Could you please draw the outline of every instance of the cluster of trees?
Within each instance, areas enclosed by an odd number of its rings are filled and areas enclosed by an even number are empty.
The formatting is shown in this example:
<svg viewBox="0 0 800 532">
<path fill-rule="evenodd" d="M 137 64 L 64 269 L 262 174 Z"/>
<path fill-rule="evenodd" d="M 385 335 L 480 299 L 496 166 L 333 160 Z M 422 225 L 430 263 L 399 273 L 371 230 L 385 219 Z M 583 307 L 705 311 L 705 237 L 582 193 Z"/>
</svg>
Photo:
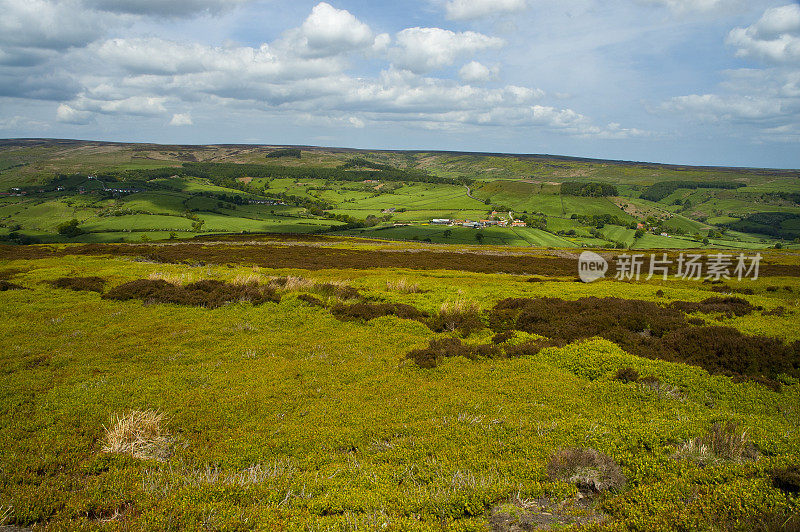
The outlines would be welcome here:
<svg viewBox="0 0 800 532">
<path fill-rule="evenodd" d="M 744 183 L 719 181 L 711 182 L 679 181 L 663 181 L 650 186 L 644 189 L 640 197 L 647 200 L 657 202 L 679 189 L 735 189 L 746 186 Z"/>
<path fill-rule="evenodd" d="M 723 225 L 736 231 L 762 234 L 784 239 L 791 240 L 800 237 L 800 215 L 792 213 L 782 212 L 764 212 L 752 214 L 740 220 Z"/>
<path fill-rule="evenodd" d="M 281 148 L 283 149 L 278 149 L 271 152 L 266 155 L 266 158 L 270 158 L 293 157 L 299 159 L 301 158 L 301 150 L 293 148 Z"/>
<path fill-rule="evenodd" d="M 566 182 L 561 185 L 561 194 L 565 195 L 587 197 L 597 197 L 618 196 L 618 191 L 616 187 L 609 184 L 593 182 Z"/>
<path fill-rule="evenodd" d="M 623 220 L 616 216 L 611 214 L 584 215 L 572 214 L 571 219 L 576 220 L 584 225 L 593 226 L 599 229 L 603 228 L 606 225 L 616 225 L 626 227 L 633 229 L 637 229 L 637 222 L 630 222 Z"/>
</svg>

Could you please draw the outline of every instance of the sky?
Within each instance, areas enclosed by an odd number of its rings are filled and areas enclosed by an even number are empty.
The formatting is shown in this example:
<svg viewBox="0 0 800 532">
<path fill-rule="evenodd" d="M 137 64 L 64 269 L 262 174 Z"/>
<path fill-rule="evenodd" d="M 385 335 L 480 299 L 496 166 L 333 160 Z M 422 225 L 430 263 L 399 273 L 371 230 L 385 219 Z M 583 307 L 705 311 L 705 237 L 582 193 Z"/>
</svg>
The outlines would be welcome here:
<svg viewBox="0 0 800 532">
<path fill-rule="evenodd" d="M 38 137 L 183 144 L 238 143 L 549 154 L 683 164 L 800 168 L 800 3 L 784 0 L 413 0 L 402 2 L 369 0 L 0 0 L 0 138 Z"/>
</svg>

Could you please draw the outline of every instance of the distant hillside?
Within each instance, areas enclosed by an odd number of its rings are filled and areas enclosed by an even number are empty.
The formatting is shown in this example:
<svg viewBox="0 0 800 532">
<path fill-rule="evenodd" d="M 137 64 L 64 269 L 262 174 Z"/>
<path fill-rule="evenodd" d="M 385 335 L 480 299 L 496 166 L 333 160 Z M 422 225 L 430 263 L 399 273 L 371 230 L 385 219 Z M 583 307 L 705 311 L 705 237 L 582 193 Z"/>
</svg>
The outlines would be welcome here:
<svg viewBox="0 0 800 532">
<path fill-rule="evenodd" d="M 208 233 L 334 233 L 377 238 L 482 245 L 627 248 L 672 248 L 715 247 L 737 249 L 795 245 L 795 217 L 800 216 L 800 170 L 698 167 L 545 155 L 430 151 L 362 150 L 306 146 L 238 145 L 158 145 L 55 139 L 9 139 L 0 141 L 0 239 L 10 242 L 115 241 L 185 238 Z M 778 231 L 758 217 L 763 212 L 786 220 Z M 433 219 L 449 221 L 431 225 Z"/>
</svg>

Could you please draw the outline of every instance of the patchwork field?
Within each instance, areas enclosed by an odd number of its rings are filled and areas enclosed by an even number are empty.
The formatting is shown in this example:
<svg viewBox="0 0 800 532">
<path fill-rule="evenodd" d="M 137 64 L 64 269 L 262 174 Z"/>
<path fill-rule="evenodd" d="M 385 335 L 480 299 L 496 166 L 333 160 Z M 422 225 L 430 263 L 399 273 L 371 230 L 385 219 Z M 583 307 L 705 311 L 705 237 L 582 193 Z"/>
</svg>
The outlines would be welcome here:
<svg viewBox="0 0 800 532">
<path fill-rule="evenodd" d="M 764 251 L 759 279 L 575 282 L 579 249 L 551 251 L 493 246 L 443 245 L 325 237 L 208 237 L 176 243 L 0 246 L 0 525 L 59 530 L 537 530 L 797 530 L 800 511 L 800 255 L 788 250 Z M 624 251 L 607 254 L 613 272 Z"/>
</svg>

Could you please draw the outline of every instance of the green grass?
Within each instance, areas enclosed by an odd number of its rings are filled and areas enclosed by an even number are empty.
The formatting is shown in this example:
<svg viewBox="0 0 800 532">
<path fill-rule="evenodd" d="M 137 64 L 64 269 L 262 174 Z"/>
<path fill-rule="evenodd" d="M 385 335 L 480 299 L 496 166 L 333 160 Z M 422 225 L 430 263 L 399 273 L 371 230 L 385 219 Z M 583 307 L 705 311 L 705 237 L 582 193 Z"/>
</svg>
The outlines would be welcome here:
<svg viewBox="0 0 800 532">
<path fill-rule="evenodd" d="M 428 371 L 405 362 L 404 353 L 438 336 L 417 322 L 388 317 L 365 323 L 336 321 L 327 310 L 307 305 L 288 293 L 280 303 L 256 307 L 239 302 L 216 309 L 102 300 L 98 294 L 55 289 L 45 283 L 60 276 L 99 275 L 114 285 L 155 274 L 190 280 L 295 274 L 319 281 L 345 281 L 369 295 L 431 311 L 459 296 L 487 309 L 504 297 L 553 297 L 614 296 L 659 301 L 704 299 L 709 293 L 703 283 L 526 283 L 515 276 L 442 271 L 348 270 L 279 270 L 160 264 L 91 256 L 0 262 L 0 269 L 28 290 L 0 292 L 0 391 L 0 467 L 4 474 L 0 492 L 6 523 L 62 529 L 333 529 L 448 530 L 485 530 L 494 507 L 537 497 L 574 501 L 576 487 L 549 479 L 544 468 L 550 454 L 561 447 L 594 446 L 617 461 L 629 482 L 621 492 L 611 494 L 602 505 L 610 529 L 711 529 L 728 519 L 755 519 L 770 507 L 798 513 L 798 503 L 771 486 L 768 473 L 777 464 L 795 463 L 800 451 L 799 424 L 800 385 L 785 386 L 777 393 L 755 383 L 736 383 L 693 367 L 631 356 L 610 342 L 597 339 L 542 351 L 539 355 L 507 360 L 452 359 Z M 135 409 L 163 412 L 173 454 L 164 462 L 103 453 L 105 430 L 117 416 Z M 673 458 L 678 445 L 705 433 L 714 421 L 738 421 L 762 453 L 757 461 L 700 466 Z M 797 305 L 798 280 L 770 278 L 752 283 L 758 293 L 747 300 L 768 307 Z M 798 340 L 795 318 L 754 314 L 723 322 L 743 330 Z M 631 367 L 681 390 L 674 398 L 613 379 L 620 367 Z M 424 291 L 405 294 L 387 290 L 387 281 L 403 276 Z M 258 466 L 255 482 L 236 483 L 237 474 Z M 765 292 L 766 286 L 792 284 L 796 292 Z M 466 341 L 487 342 L 491 335 L 480 331 Z M 654 296 L 661 287 L 666 299 Z"/>
</svg>

